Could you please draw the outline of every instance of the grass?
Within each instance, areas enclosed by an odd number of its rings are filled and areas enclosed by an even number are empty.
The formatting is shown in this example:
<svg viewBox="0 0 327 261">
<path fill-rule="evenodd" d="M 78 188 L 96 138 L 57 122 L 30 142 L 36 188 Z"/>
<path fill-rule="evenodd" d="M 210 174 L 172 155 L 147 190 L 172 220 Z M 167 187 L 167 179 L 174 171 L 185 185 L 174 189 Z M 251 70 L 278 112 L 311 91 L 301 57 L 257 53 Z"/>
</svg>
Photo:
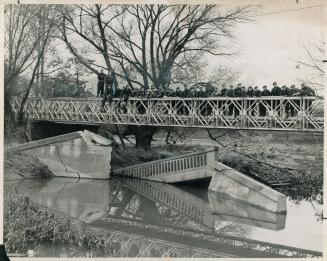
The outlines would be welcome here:
<svg viewBox="0 0 327 261">
<path fill-rule="evenodd" d="M 28 195 L 17 193 L 5 193 L 4 203 L 6 211 L 4 213 L 4 240 L 7 253 L 21 252 L 26 253 L 28 249 L 33 248 L 39 244 L 46 244 L 64 246 L 68 246 L 76 252 L 93 249 L 93 251 L 104 251 L 105 245 L 105 239 L 103 233 L 87 228 L 84 224 L 79 221 L 73 220 L 67 217 L 52 213 L 48 209 L 33 202 Z"/>
<path fill-rule="evenodd" d="M 17 175 L 23 178 L 50 178 L 54 176 L 52 172 L 48 168 L 47 166 L 35 157 L 19 152 L 6 152 L 4 159 L 4 174 L 5 178 L 9 178 Z"/>
</svg>

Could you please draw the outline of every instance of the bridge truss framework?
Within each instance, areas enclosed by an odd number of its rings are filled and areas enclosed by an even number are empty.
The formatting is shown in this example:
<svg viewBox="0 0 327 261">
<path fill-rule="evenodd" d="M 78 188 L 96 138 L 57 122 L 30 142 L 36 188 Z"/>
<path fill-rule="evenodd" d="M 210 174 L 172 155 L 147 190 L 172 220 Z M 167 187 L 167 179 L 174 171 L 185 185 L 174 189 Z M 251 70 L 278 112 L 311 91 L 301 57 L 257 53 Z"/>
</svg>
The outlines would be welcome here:
<svg viewBox="0 0 327 261">
<path fill-rule="evenodd" d="M 191 127 L 204 128 L 270 130 L 305 131 L 323 132 L 324 125 L 323 116 L 323 99 L 316 97 L 258 97 L 236 98 L 222 97 L 200 98 L 179 98 L 175 97 L 153 98 L 130 98 L 125 108 L 121 99 L 114 99 L 111 103 L 107 102 L 101 109 L 101 99 L 97 98 L 40 98 L 30 97 L 27 101 L 24 109 L 31 120 L 44 120 L 69 123 L 100 124 L 146 125 L 157 126 Z M 11 103 L 13 111 L 17 114 L 20 104 L 20 99 L 16 98 Z"/>
</svg>

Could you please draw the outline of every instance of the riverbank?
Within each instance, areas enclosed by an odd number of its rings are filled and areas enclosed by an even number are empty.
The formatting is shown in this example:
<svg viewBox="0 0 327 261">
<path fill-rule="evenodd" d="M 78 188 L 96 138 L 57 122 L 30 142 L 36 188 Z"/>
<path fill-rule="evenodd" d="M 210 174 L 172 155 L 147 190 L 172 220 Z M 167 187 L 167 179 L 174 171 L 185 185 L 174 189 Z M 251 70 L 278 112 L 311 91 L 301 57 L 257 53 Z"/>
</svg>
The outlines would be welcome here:
<svg viewBox="0 0 327 261">
<path fill-rule="evenodd" d="M 4 179 L 21 179 L 38 178 L 36 179 L 43 178 L 50 178 L 54 176 L 53 174 L 46 165 L 36 158 L 32 156 L 23 153 L 6 151 L 4 157 Z"/>
<path fill-rule="evenodd" d="M 28 250 L 33 250 L 35 256 L 42 256 L 42 248 L 46 247 L 47 249 L 54 247 L 59 251 L 56 256 L 65 257 L 83 257 L 110 256 L 113 252 L 113 242 L 105 242 L 105 237 L 104 232 L 90 228 L 82 222 L 54 212 L 33 202 L 27 195 L 12 191 L 9 193 L 5 193 L 4 202 L 4 234 L 4 240 L 7 253 L 21 253 L 23 257 L 27 255 Z"/>
<path fill-rule="evenodd" d="M 111 160 L 113 167 L 124 166 L 202 150 L 206 148 L 215 146 L 219 148 L 217 155 L 218 160 L 244 173 L 265 181 L 283 181 L 288 182 L 292 185 L 277 188 L 294 201 L 309 200 L 322 204 L 323 156 L 323 149 L 322 144 L 318 146 L 290 144 L 269 144 L 265 140 L 255 143 L 248 143 L 244 140 L 235 141 L 223 146 L 219 143 L 207 140 L 207 145 L 182 143 L 168 144 L 154 140 L 152 149 L 148 150 L 137 149 L 129 145 L 125 151 L 121 146 L 114 147 Z M 62 256 L 114 256 L 114 250 L 114 246 L 108 247 L 112 242 L 105 242 L 103 234 L 87 227 L 81 222 L 54 213 L 47 209 L 32 202 L 29 196 L 5 189 L 4 233 L 7 252 L 25 252 L 29 249 L 34 249 L 40 256 L 45 245 L 49 244 L 57 249 L 65 246 Z M 47 178 L 53 176 L 47 167 L 38 160 L 22 153 L 6 154 L 5 162 L 5 178 Z"/>
</svg>

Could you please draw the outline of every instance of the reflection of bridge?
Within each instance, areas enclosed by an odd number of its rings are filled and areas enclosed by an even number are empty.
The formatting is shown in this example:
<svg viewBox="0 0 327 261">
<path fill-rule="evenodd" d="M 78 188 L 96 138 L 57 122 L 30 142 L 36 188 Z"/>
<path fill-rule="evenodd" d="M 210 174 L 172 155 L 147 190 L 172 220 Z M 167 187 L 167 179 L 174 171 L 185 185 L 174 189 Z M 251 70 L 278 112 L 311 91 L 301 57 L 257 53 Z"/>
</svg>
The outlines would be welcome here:
<svg viewBox="0 0 327 261">
<path fill-rule="evenodd" d="M 137 98 L 130 98 L 126 111 L 121 107 L 119 99 L 115 99 L 110 105 L 107 103 L 104 109 L 100 110 L 101 99 L 91 98 L 80 99 L 74 98 L 29 98 L 26 105 L 26 110 L 30 118 L 34 120 L 47 120 L 56 122 L 94 124 L 106 123 L 136 125 L 170 126 L 183 127 L 216 128 L 235 129 L 276 130 L 301 131 L 323 131 L 323 100 L 316 97 L 274 97 L 236 98 L 222 97 L 200 98 L 168 98 L 153 98 L 149 99 Z M 20 101 L 17 99 L 12 101 L 12 107 L 14 112 L 18 111 Z"/>
<path fill-rule="evenodd" d="M 193 257 L 226 257 L 230 256 L 253 257 L 302 257 L 321 256 L 319 252 L 306 250 L 262 241 L 248 239 L 247 235 L 252 229 L 242 223 L 277 230 L 283 228 L 286 217 L 275 217 L 269 212 L 260 210 L 250 206 L 241 206 L 236 202 L 221 200 L 218 205 L 215 198 L 210 198 L 210 206 L 207 200 L 174 186 L 136 179 L 112 179 L 108 184 L 102 181 L 82 180 L 75 184 L 74 180 L 60 179 L 53 179 L 48 181 L 24 181 L 20 188 L 21 192 L 27 189 L 33 200 L 52 209 L 80 219 L 96 228 L 101 228 L 106 239 L 106 244 L 112 256 L 148 256 Z M 214 211 L 217 215 L 210 213 L 212 205 L 216 206 Z"/>
</svg>

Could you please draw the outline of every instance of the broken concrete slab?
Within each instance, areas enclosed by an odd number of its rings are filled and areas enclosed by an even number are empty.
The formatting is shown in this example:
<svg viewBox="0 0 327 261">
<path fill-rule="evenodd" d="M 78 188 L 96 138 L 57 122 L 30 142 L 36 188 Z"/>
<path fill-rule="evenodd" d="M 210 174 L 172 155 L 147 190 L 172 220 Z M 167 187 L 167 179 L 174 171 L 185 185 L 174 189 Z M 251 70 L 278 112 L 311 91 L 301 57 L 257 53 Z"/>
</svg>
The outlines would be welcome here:
<svg viewBox="0 0 327 261">
<path fill-rule="evenodd" d="M 259 182 L 219 162 L 214 162 L 214 168 L 215 172 L 210 183 L 209 188 L 210 191 L 217 192 L 221 194 L 226 195 L 233 199 L 238 200 L 247 204 L 251 205 L 268 210 L 274 212 L 281 213 L 286 212 L 286 196 L 262 183 Z"/>
<path fill-rule="evenodd" d="M 109 140 L 103 137 L 88 131 L 79 131 L 66 134 L 18 145 L 10 149 L 15 151 L 19 151 L 36 157 L 45 164 L 55 176 L 81 178 L 106 179 L 110 178 L 111 164 L 110 166 L 112 148 L 111 147 L 112 142 Z"/>
<path fill-rule="evenodd" d="M 272 230 L 280 230 L 285 228 L 286 216 L 286 212 L 278 213 L 273 212 L 259 207 L 254 206 L 243 201 L 236 200 L 230 197 L 220 193 L 208 191 L 208 195 L 209 203 L 213 214 L 218 215 L 222 219 L 231 222 L 246 224 L 251 226 L 260 227 Z"/>
<path fill-rule="evenodd" d="M 286 212 L 286 197 L 282 194 L 267 186 L 243 174 L 236 170 L 217 161 L 216 154 L 218 150 L 208 150 L 200 152 L 187 154 L 144 163 L 114 170 L 113 175 L 135 178 L 167 183 L 175 183 L 204 180 L 212 177 L 210 182 L 209 189 L 211 191 L 226 195 L 234 199 L 243 201 L 247 204 L 263 208 L 263 209 L 278 213 Z"/>
</svg>

